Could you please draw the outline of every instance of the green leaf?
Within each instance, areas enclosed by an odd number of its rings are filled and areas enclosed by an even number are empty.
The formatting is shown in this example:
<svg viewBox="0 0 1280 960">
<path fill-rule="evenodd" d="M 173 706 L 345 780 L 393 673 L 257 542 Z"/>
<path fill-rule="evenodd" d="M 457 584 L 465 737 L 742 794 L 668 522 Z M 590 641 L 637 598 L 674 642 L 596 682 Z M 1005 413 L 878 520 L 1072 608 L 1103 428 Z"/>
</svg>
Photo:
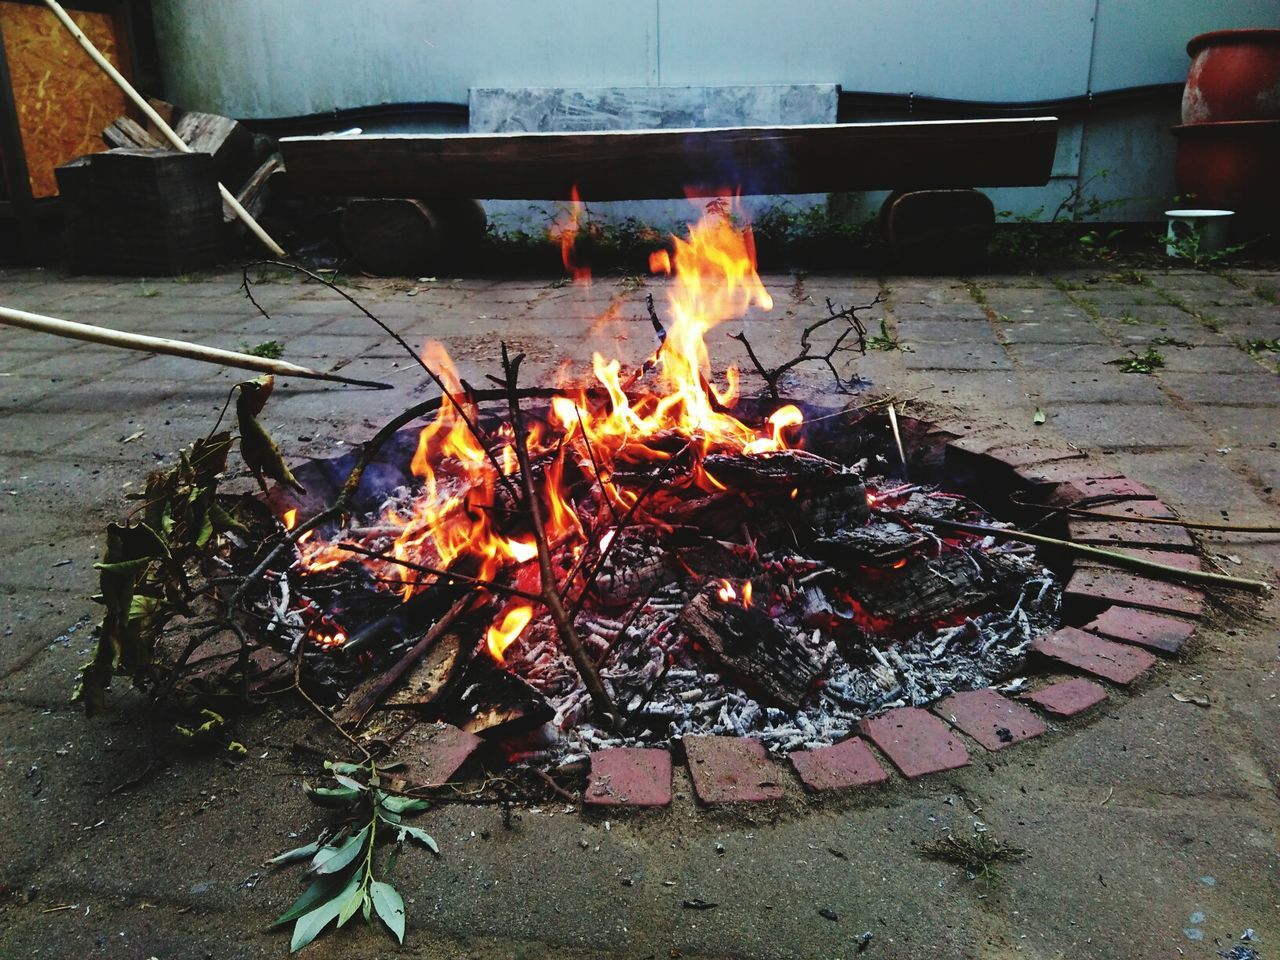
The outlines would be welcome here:
<svg viewBox="0 0 1280 960">
<path fill-rule="evenodd" d="M 358 890 L 360 881 L 359 876 L 353 875 L 348 884 L 334 897 L 326 901 L 310 912 L 299 917 L 295 925 L 291 942 L 291 952 L 295 952 L 308 944 L 332 921 L 336 918 L 350 896 L 352 889 Z"/>
<path fill-rule="evenodd" d="M 316 787 L 304 783 L 303 789 L 310 800 L 318 805 L 331 808 L 344 808 L 349 806 L 361 795 L 362 791 L 343 787 L 338 788 Z"/>
<path fill-rule="evenodd" d="M 430 808 L 430 802 L 425 799 L 393 795 L 384 798 L 381 805 L 389 812 L 396 814 L 404 814 L 409 815 L 422 812 Z"/>
<path fill-rule="evenodd" d="M 358 765 L 345 762 L 331 761 L 325 761 L 324 765 L 325 769 L 331 770 L 336 774 L 341 774 L 351 776 L 363 772 L 366 768 Z"/>
<path fill-rule="evenodd" d="M 316 855 L 312 862 L 311 871 L 318 875 L 337 873 L 350 864 L 361 854 L 371 829 L 367 824 L 360 832 L 338 847 L 324 847 Z"/>
<path fill-rule="evenodd" d="M 406 825 L 401 825 L 398 838 L 398 842 L 403 842 L 406 835 L 420 842 L 434 853 L 439 854 L 439 849 L 438 844 L 431 836 L 421 829 Z"/>
<path fill-rule="evenodd" d="M 319 904 L 332 898 L 348 884 L 350 878 L 339 876 L 325 876 L 312 883 L 285 912 L 273 922 L 272 926 L 279 926 L 292 921 L 316 908 Z"/>
<path fill-rule="evenodd" d="M 280 853 L 264 862 L 264 866 L 278 866 L 309 859 L 319 851 L 321 843 L 317 840 L 309 844 Z"/>
<path fill-rule="evenodd" d="M 333 776 L 335 780 L 345 788 L 361 793 L 365 790 L 365 785 L 347 776 L 334 772 Z"/>
<path fill-rule="evenodd" d="M 398 942 L 403 943 L 405 927 L 405 910 L 403 900 L 393 886 L 383 882 L 375 881 L 371 883 L 370 892 L 373 905 L 379 916 L 397 938 Z"/>
<path fill-rule="evenodd" d="M 1046 416 L 1042 408 L 1036 407 L 1033 416 L 1033 423 L 1037 425 L 1045 424 L 1046 420 Z"/>
<path fill-rule="evenodd" d="M 352 892 L 343 905 L 338 917 L 338 928 L 342 927 L 361 907 L 365 900 L 369 898 L 368 893 L 364 890 L 363 885 L 359 885 Z"/>
</svg>

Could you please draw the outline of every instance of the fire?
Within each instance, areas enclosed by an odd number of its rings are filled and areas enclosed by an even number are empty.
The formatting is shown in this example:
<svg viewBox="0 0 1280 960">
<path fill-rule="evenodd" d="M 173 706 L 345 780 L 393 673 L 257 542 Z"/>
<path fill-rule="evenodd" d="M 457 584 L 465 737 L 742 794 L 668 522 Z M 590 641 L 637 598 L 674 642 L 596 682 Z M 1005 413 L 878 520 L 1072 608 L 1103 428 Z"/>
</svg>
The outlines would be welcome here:
<svg viewBox="0 0 1280 960">
<path fill-rule="evenodd" d="M 292 531 L 296 525 L 298 511 L 295 507 L 285 511 L 282 517 L 282 521 L 287 531 Z"/>
<path fill-rule="evenodd" d="M 751 308 L 772 309 L 772 300 L 758 275 L 751 229 L 735 226 L 726 201 L 711 205 L 701 221 L 650 260 L 654 271 L 669 275 L 665 337 L 645 368 L 625 376 L 620 361 L 594 354 L 591 368 L 601 391 L 569 390 L 553 399 L 547 421 L 531 419 L 524 442 L 536 464 L 535 494 L 543 505 L 549 544 L 580 558 L 594 541 L 603 554 L 615 532 L 617 515 L 636 506 L 641 492 L 614 482 L 614 476 L 687 455 L 692 461 L 677 482 L 711 491 L 726 488 L 701 467 L 709 453 L 760 455 L 788 449 L 788 434 L 803 423 L 801 411 L 791 404 L 778 408 L 761 428 L 744 423 L 731 412 L 738 398 L 737 370 L 731 366 L 717 383 L 704 337 L 723 321 L 741 319 Z M 423 359 L 440 377 L 446 391 L 433 420 L 421 430 L 410 468 L 422 487 L 410 506 L 385 509 L 375 532 L 362 536 L 371 549 L 404 563 L 456 571 L 486 582 L 535 557 L 537 549 L 526 527 L 510 528 L 512 499 L 521 496 L 516 435 L 510 422 L 488 431 L 442 345 L 428 344 Z M 509 603 L 488 632 L 488 650 L 501 663 L 504 649 L 527 627 L 536 609 L 530 602 Z M 405 600 L 424 587 L 422 572 L 387 560 L 364 559 L 379 578 L 393 582 Z M 308 571 L 323 570 L 354 558 L 321 538 L 299 545 L 301 566 Z M 583 208 L 575 189 L 571 215 L 556 226 L 567 266 L 579 280 L 590 275 L 572 259 Z M 613 516 L 579 516 L 571 488 L 585 479 L 604 493 Z M 751 582 L 737 590 L 725 580 L 720 591 L 724 601 L 751 605 Z M 296 522 L 296 513 L 284 517 L 287 526 Z"/>
<path fill-rule="evenodd" d="M 744 581 L 740 594 L 729 580 L 723 578 L 717 591 L 717 596 L 723 603 L 734 603 L 741 599 L 741 604 L 745 609 L 752 606 L 753 588 L 751 580 Z"/>
<path fill-rule="evenodd" d="M 509 606 L 500 616 L 500 623 L 496 618 L 487 631 L 486 643 L 491 656 L 499 663 L 505 663 L 504 652 L 519 636 L 531 621 L 534 610 L 532 604 L 520 601 Z"/>
<path fill-rule="evenodd" d="M 571 197 L 568 210 L 564 212 L 548 232 L 550 239 L 558 241 L 561 249 L 562 263 L 575 283 L 590 285 L 592 274 L 590 268 L 578 262 L 576 255 L 575 248 L 585 211 L 577 186 L 571 188 Z"/>
</svg>

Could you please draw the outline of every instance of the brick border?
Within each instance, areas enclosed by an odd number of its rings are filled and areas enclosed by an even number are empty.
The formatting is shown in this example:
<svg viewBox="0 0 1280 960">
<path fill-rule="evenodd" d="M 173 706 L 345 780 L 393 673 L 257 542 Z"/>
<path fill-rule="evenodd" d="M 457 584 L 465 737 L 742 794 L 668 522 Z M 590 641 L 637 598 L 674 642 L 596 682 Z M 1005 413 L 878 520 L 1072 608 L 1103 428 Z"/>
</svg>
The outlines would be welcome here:
<svg viewBox="0 0 1280 960">
<path fill-rule="evenodd" d="M 1128 687 L 1147 677 L 1161 658 L 1179 655 L 1193 635 L 1204 606 L 1202 590 L 1076 557 L 1064 570 L 1063 627 L 1033 641 L 1032 654 L 1046 670 L 1032 688 L 1009 699 L 994 688 L 953 693 L 927 708 L 901 707 L 864 718 L 846 740 L 825 748 L 794 751 L 785 761 L 767 754 L 757 739 L 686 736 L 682 749 L 698 800 L 706 806 L 769 803 L 795 792 L 785 785 L 798 781 L 809 794 L 861 790 L 890 781 L 890 767 L 909 780 L 967 766 L 973 759 L 1054 733 L 1052 722 L 1072 719 L 1108 700 L 1115 689 Z M 1177 519 L 1177 515 L 1149 488 L 1123 475 L 1106 472 L 1079 450 L 1010 442 L 996 434 L 963 436 L 935 423 L 916 421 L 907 432 L 930 448 L 925 451 L 958 476 L 978 474 L 1030 505 L 1049 509 L 1083 505 L 1116 514 Z M 616 815 L 625 809 L 667 805 L 671 795 L 671 754 L 659 748 L 623 748 L 594 752 L 583 807 Z M 1065 539 L 1091 544 L 1116 544 L 1121 550 L 1175 566 L 1200 570 L 1200 559 L 1184 527 L 1127 525 L 1124 521 L 1064 517 Z M 622 779 L 628 784 L 626 800 L 613 791 Z"/>
</svg>

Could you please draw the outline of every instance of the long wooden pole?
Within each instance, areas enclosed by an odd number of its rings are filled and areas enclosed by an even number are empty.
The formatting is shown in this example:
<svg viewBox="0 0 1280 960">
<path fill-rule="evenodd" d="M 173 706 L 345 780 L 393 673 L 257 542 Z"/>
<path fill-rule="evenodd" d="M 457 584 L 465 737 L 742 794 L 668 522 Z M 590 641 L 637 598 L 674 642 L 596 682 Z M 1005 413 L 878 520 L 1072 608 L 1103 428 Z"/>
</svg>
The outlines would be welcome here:
<svg viewBox="0 0 1280 960">
<path fill-rule="evenodd" d="M 44 0 L 45 4 L 92 59 L 165 136 L 175 149 L 185 153 L 194 152 L 156 111 L 99 51 L 56 0 Z M 219 182 L 218 187 L 223 201 L 273 255 L 283 258 L 287 257 L 286 252 L 266 232 L 223 183 Z"/>
<path fill-rule="evenodd" d="M 104 327 L 64 320 L 0 306 L 0 323 L 63 337 L 153 353 L 177 356 L 199 361 L 287 376 L 339 382 L 380 389 L 393 389 L 393 385 L 381 382 L 360 380 L 317 370 L 287 362 L 170 339 L 129 333 Z"/>
</svg>

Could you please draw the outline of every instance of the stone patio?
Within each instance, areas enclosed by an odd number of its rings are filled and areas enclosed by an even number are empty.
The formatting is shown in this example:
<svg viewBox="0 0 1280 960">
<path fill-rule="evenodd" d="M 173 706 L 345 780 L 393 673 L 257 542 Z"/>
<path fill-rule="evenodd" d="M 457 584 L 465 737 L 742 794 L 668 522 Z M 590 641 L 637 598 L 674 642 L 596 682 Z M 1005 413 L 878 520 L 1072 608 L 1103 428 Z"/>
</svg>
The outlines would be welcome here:
<svg viewBox="0 0 1280 960">
<path fill-rule="evenodd" d="M 405 947 L 356 923 L 306 949 L 311 956 L 852 958 L 870 930 L 865 957 L 1214 957 L 1250 927 L 1262 957 L 1280 944 L 1280 757 L 1276 599 L 1210 601 L 1191 639 L 1180 629 L 1190 598 L 1175 588 L 1136 605 L 1145 607 L 1045 644 L 1066 666 L 1116 644 L 1128 654 L 1102 685 L 1052 687 L 1025 701 L 944 706 L 911 722 L 946 732 L 970 763 L 913 779 L 863 748 L 815 778 L 867 784 L 810 796 L 788 771 L 781 801 L 708 808 L 696 781 L 677 763 L 670 807 L 633 812 L 609 806 L 586 816 L 559 803 L 524 812 L 508 831 L 497 808 L 446 805 L 418 819 L 441 843 L 442 857 L 407 852 L 395 874 L 409 913 Z M 311 722 L 293 703 L 275 703 L 236 729 L 249 755 L 234 765 L 215 756 L 183 758 L 136 789 L 110 794 L 151 756 L 139 699 L 118 682 L 108 714 L 88 721 L 67 699 L 89 649 L 102 527 L 128 512 L 145 475 L 209 429 L 241 374 L 167 357 L 150 357 L 4 328 L 0 373 L 0 540 L 6 547 L 0 628 L 0 817 L 7 843 L 0 867 L 0 955 L 18 957 L 283 957 L 289 938 L 265 928 L 297 894 L 296 871 L 266 872 L 260 862 L 321 822 L 298 788 L 320 761 L 290 749 Z M 1247 351 L 1247 341 L 1280 338 L 1280 269 L 1135 272 L 1102 266 L 1032 276 L 765 276 L 776 309 L 746 321 L 754 344 L 781 359 L 802 325 L 822 315 L 826 298 L 847 305 L 887 297 L 869 316 L 912 349 L 872 352 L 857 365 L 871 395 L 894 394 L 920 415 L 947 421 L 970 448 L 1017 462 L 1019 444 L 1089 451 L 1089 477 L 1131 477 L 1129 510 L 1159 501 L 1186 518 L 1254 525 L 1280 525 L 1280 354 Z M 238 269 L 164 280 L 69 277 L 54 271 L 0 267 L 0 305 L 235 349 L 275 338 L 290 361 L 397 384 L 395 393 L 280 381 L 264 417 L 291 458 L 330 455 L 366 438 L 391 414 L 430 392 L 399 348 L 331 292 L 287 278 L 256 287 L 267 321 L 241 295 Z M 652 347 L 642 289 L 601 277 L 588 290 L 545 279 L 442 279 L 427 281 L 352 280 L 346 288 L 412 343 L 442 339 L 469 380 L 495 371 L 498 338 L 527 353 L 528 377 L 548 378 L 565 355 L 584 362 L 597 347 L 634 364 Z M 1030 856 L 980 881 L 918 849 L 948 826 L 967 834 L 976 819 Z M 1200 533 L 1209 568 L 1276 582 L 1280 535 Z M 994 710 L 1026 722 L 1031 702 L 1047 731 L 1018 728 L 1016 749 L 990 751 L 965 735 L 988 736 Z M 1125 573 L 1080 568 L 1071 590 L 1132 599 Z M 1168 363 L 1153 376 L 1125 373 L 1108 362 L 1155 344 Z M 1065 460 L 1016 467 L 1057 480 L 1086 476 Z M 1162 528 L 1142 528 L 1143 547 L 1160 552 L 1187 546 Z M 815 367 L 792 391 L 815 399 L 831 392 Z M 716 331 L 709 339 L 717 362 L 740 361 L 739 347 Z M 1113 543 L 1115 524 L 1072 527 L 1076 539 Z"/>
</svg>

